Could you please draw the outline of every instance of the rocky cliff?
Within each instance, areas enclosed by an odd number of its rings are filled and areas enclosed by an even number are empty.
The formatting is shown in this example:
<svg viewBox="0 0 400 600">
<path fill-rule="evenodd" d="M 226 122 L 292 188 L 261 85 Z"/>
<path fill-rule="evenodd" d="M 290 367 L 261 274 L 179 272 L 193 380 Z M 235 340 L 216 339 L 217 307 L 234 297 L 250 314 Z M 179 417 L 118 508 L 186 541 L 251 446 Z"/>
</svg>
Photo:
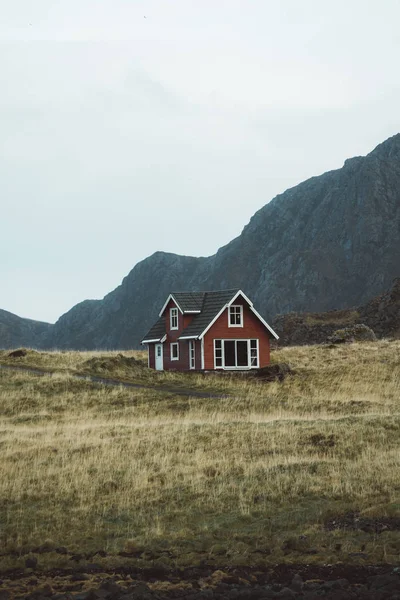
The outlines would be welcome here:
<svg viewBox="0 0 400 600">
<path fill-rule="evenodd" d="M 136 265 L 119 287 L 99 301 L 86 301 L 77 305 L 59 319 L 49 332 L 44 343 L 51 347 L 85 349 L 134 348 L 153 322 L 161 305 L 170 291 L 222 289 L 240 287 L 251 297 L 260 311 L 270 320 L 277 314 L 293 311 L 325 311 L 361 305 L 390 287 L 392 281 L 400 272 L 400 133 L 381 144 L 366 156 L 346 160 L 342 168 L 310 179 L 276 197 L 257 212 L 239 236 L 211 257 L 197 258 L 158 252 Z"/>
</svg>

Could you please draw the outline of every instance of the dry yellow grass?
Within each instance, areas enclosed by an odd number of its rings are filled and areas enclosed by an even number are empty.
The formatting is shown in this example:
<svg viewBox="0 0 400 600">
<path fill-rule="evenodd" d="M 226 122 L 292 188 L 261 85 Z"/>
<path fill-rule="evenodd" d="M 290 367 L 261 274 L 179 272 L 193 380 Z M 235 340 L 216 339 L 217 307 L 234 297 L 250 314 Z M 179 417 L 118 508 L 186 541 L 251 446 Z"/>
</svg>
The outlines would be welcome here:
<svg viewBox="0 0 400 600">
<path fill-rule="evenodd" d="M 289 362 L 297 373 L 282 383 L 263 384 L 210 377 L 207 384 L 229 392 L 229 397 L 218 399 L 176 397 L 163 391 L 113 388 L 70 377 L 90 356 L 80 353 L 46 353 L 35 355 L 35 365 L 55 368 L 56 374 L 45 376 L 0 370 L 0 546 L 5 551 L 28 549 L 47 540 L 76 552 L 104 549 L 113 554 L 127 547 L 144 551 L 138 561 L 159 560 L 191 565 L 203 559 L 235 563 L 276 562 L 283 560 L 333 562 L 340 560 L 364 560 L 348 555 L 363 548 L 370 561 L 398 561 L 400 545 L 398 532 L 325 531 L 324 524 L 329 516 L 355 510 L 368 517 L 400 516 L 400 342 L 381 341 L 328 348 L 321 346 L 284 348 L 275 352 L 272 360 Z M 0 563 L 3 567 L 21 559 L 5 556 Z M 166 382 L 182 380 L 183 375 L 166 374 Z M 191 378 L 189 384 L 204 385 L 204 378 Z M 4 352 L 0 354 L 0 363 L 6 360 Z"/>
</svg>

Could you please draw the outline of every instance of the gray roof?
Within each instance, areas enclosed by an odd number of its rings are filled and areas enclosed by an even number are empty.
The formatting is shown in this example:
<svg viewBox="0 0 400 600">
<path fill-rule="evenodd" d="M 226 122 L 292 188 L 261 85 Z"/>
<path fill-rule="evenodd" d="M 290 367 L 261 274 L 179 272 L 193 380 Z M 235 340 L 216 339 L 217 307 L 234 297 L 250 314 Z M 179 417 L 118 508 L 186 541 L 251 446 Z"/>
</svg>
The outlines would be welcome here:
<svg viewBox="0 0 400 600">
<path fill-rule="evenodd" d="M 198 311 L 202 310 L 203 301 L 205 292 L 172 292 L 171 296 L 172 295 L 176 301 L 183 312 Z"/>
<path fill-rule="evenodd" d="M 181 333 L 181 336 L 199 336 L 218 313 L 236 294 L 240 290 L 236 289 L 231 290 L 203 292 L 175 292 L 171 293 L 183 312 L 198 311 L 202 311 L 195 315 L 188 327 Z M 142 340 L 161 340 L 166 333 L 165 323 L 165 319 L 162 315 Z"/>
<path fill-rule="evenodd" d="M 164 317 L 160 317 L 143 339 L 144 340 L 156 340 L 158 341 L 162 339 L 162 338 L 166 333 L 165 323 L 165 319 Z"/>
<path fill-rule="evenodd" d="M 195 314 L 192 320 L 186 329 L 182 331 L 179 339 L 183 337 L 196 337 L 200 336 L 218 314 L 234 297 L 240 290 L 238 289 L 229 289 L 231 290 L 200 292 L 175 292 L 171 294 L 180 307 L 183 312 L 200 311 L 202 312 Z M 161 340 L 166 333 L 165 322 L 164 316 L 161 316 L 155 324 L 143 339 L 146 340 L 152 339 L 157 341 Z M 278 340 L 276 335 L 268 325 L 268 328 Z"/>
<path fill-rule="evenodd" d="M 180 337 L 193 336 L 199 336 L 206 328 L 221 310 L 237 293 L 240 289 L 236 289 L 232 290 L 203 292 L 203 302 L 201 312 L 200 314 L 196 315 L 186 329 L 182 332 Z"/>
</svg>

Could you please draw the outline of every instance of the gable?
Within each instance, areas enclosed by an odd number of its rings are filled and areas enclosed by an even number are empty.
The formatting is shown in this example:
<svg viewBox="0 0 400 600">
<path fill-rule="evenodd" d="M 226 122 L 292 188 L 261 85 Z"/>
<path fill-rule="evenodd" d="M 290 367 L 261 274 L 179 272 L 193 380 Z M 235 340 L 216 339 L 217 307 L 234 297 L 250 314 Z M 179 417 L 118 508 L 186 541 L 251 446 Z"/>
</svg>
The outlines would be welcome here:
<svg viewBox="0 0 400 600">
<path fill-rule="evenodd" d="M 203 303 L 204 292 L 174 292 L 169 295 L 159 314 L 160 318 L 164 312 L 169 306 L 170 302 L 172 301 L 176 307 L 177 307 L 181 314 L 188 313 L 193 314 L 201 312 Z"/>
<path fill-rule="evenodd" d="M 173 307 L 178 309 L 178 317 L 180 334 L 179 339 L 202 339 L 217 320 L 225 318 L 226 325 L 228 326 L 228 308 L 232 305 L 241 305 L 247 316 L 241 331 L 246 327 L 246 320 L 253 324 L 257 322 L 258 326 L 267 329 L 272 336 L 279 340 L 277 335 L 256 310 L 248 297 L 239 289 L 228 290 L 205 292 L 179 292 L 170 294 L 160 312 L 160 319 L 143 341 L 143 343 L 150 339 L 149 335 L 157 324 L 163 323 L 164 334 L 170 330 L 170 313 L 169 309 Z"/>
<path fill-rule="evenodd" d="M 242 325 L 232 325 L 230 319 L 230 305 L 223 310 L 206 331 L 203 335 L 204 338 L 221 339 L 244 339 L 259 338 L 263 336 L 268 337 L 271 335 L 264 325 L 251 309 L 250 305 L 242 298 L 238 298 L 234 301 L 233 306 L 241 306 Z"/>
<path fill-rule="evenodd" d="M 228 322 L 228 310 L 229 306 L 237 304 L 248 307 L 248 309 L 252 315 L 251 322 L 256 318 L 261 325 L 268 330 L 269 334 L 273 336 L 276 340 L 280 338 L 275 332 L 254 308 L 253 304 L 245 294 L 240 290 L 228 290 L 230 291 L 220 292 L 206 293 L 205 300 L 202 313 L 194 319 L 191 325 L 183 331 L 180 339 L 188 339 L 196 337 L 202 338 L 218 319 L 219 320 L 224 313 L 227 324 Z"/>
</svg>

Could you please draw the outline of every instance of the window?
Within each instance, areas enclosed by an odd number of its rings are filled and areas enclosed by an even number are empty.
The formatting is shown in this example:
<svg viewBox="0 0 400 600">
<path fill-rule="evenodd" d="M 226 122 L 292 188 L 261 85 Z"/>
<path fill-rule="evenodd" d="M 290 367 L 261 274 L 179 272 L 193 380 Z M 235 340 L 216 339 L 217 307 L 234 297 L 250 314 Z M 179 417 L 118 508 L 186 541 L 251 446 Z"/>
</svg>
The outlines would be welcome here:
<svg viewBox="0 0 400 600">
<path fill-rule="evenodd" d="M 189 343 L 189 365 L 190 369 L 195 369 L 195 344 L 194 340 L 190 340 Z"/>
<path fill-rule="evenodd" d="M 161 357 L 162 349 L 161 345 L 157 345 L 156 348 L 156 353 L 157 357 Z"/>
<path fill-rule="evenodd" d="M 179 343 L 171 343 L 170 346 L 170 351 L 171 361 L 175 360 L 179 360 Z"/>
<path fill-rule="evenodd" d="M 250 340 L 250 366 L 253 367 L 257 367 L 259 366 L 258 361 L 258 339 L 254 339 Z"/>
<path fill-rule="evenodd" d="M 237 369 L 244 368 L 258 368 L 259 364 L 259 360 L 258 356 L 259 352 L 258 347 L 258 339 L 246 340 L 218 340 L 214 340 L 214 362 L 215 368 Z"/>
<path fill-rule="evenodd" d="M 170 329 L 173 330 L 177 330 L 178 328 L 178 309 L 176 308 L 171 308 L 170 311 Z"/>
<path fill-rule="evenodd" d="M 233 305 L 229 307 L 229 319 L 228 323 L 229 327 L 243 327 L 243 306 L 241 305 Z"/>
<path fill-rule="evenodd" d="M 214 350 L 215 364 L 215 368 L 220 368 L 223 366 L 222 351 L 222 340 L 214 340 Z"/>
</svg>

